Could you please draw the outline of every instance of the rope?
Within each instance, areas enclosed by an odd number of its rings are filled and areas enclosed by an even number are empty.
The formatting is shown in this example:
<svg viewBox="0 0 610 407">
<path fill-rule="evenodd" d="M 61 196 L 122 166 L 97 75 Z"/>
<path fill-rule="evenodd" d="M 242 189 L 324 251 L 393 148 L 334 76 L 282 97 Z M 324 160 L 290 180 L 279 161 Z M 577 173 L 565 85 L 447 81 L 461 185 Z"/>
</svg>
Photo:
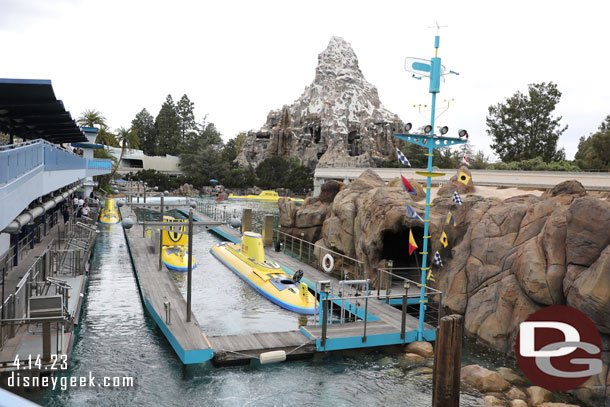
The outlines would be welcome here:
<svg viewBox="0 0 610 407">
<path fill-rule="evenodd" d="M 288 355 L 296 351 L 302 347 L 313 342 L 315 342 L 315 340 L 308 340 L 308 341 L 300 345 L 291 351 L 286 353 L 286 355 Z"/>
<path fill-rule="evenodd" d="M 259 359 L 259 357 L 257 357 L 235 351 L 229 350 L 222 350 L 222 352 L 226 352 L 252 359 Z M 292 350 L 286 353 L 286 355 L 288 355 L 309 344 L 315 342 L 315 340 L 309 340 L 304 343 L 298 346 Z"/>
</svg>

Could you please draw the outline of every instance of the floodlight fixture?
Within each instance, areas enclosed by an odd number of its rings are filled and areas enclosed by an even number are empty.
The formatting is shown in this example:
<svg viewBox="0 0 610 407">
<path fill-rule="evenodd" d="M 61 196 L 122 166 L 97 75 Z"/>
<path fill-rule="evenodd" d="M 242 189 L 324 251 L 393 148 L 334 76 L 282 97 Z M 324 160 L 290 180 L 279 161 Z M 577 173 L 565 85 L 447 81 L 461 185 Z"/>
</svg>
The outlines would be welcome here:
<svg viewBox="0 0 610 407">
<path fill-rule="evenodd" d="M 432 126 L 430 125 L 426 125 L 424 128 L 424 133 L 429 135 L 432 130 Z"/>
<path fill-rule="evenodd" d="M 411 130 L 412 126 L 412 123 L 409 122 L 404 125 L 404 129 L 407 133 Z"/>
<path fill-rule="evenodd" d="M 469 135 L 467 131 L 468 130 L 462 129 L 460 130 L 459 130 L 458 134 L 460 138 L 464 138 L 468 139 Z"/>
<path fill-rule="evenodd" d="M 449 130 L 447 126 L 442 126 L 444 127 L 441 127 L 440 131 L 441 135 L 445 135 L 448 131 Z"/>
</svg>

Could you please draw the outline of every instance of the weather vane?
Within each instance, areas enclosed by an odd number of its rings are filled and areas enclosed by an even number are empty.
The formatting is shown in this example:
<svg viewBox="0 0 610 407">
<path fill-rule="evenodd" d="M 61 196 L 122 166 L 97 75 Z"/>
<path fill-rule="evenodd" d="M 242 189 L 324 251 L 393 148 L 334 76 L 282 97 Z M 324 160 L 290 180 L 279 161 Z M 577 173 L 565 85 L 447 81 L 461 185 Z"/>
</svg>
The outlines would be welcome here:
<svg viewBox="0 0 610 407">
<path fill-rule="evenodd" d="M 448 26 L 440 26 L 438 22 L 439 21 L 436 21 L 436 25 L 434 26 L 428 26 L 428 28 L 436 28 L 437 30 L 437 35 L 438 37 L 441 28 L 448 28 Z"/>
</svg>

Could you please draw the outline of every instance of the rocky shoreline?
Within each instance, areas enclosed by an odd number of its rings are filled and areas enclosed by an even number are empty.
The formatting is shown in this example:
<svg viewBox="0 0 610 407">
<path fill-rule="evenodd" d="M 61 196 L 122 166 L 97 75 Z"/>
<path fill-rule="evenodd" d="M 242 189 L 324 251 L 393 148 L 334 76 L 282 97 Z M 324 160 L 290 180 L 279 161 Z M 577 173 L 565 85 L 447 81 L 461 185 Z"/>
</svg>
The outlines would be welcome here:
<svg viewBox="0 0 610 407">
<path fill-rule="evenodd" d="M 443 305 L 445 313 L 457 313 L 465 316 L 465 333 L 480 343 L 507 354 L 513 354 L 518 325 L 535 311 L 547 305 L 568 305 L 585 313 L 596 325 L 602 337 L 603 371 L 570 392 L 587 406 L 603 406 L 610 400 L 610 199 L 590 196 L 578 181 L 566 181 L 541 195 L 525 194 L 504 199 L 478 196 L 472 178 L 465 184 L 458 181 L 456 176 L 439 190 L 431 208 L 430 222 L 431 252 L 440 251 L 444 267 L 433 267 L 438 289 L 444 292 Z M 285 232 L 312 242 L 320 249 L 329 249 L 364 262 L 364 276 L 376 284 L 376 268 L 386 266 L 390 260 L 394 266 L 415 266 L 413 259 L 405 255 L 409 231 L 421 242 L 423 221 L 407 216 L 406 204 L 423 216 L 425 206 L 421 203 L 424 191 L 415 180 L 408 180 L 416 187 L 417 195 L 405 194 L 399 179 L 386 184 L 371 170 L 367 170 L 356 180 L 347 185 L 334 181 L 324 184 L 320 197 L 310 198 L 299 208 L 286 201 L 280 201 L 280 227 Z M 450 197 L 455 189 L 462 197 L 464 205 L 457 205 Z M 456 222 L 456 227 L 446 227 L 445 220 L 450 210 Z M 449 244 L 445 249 L 439 239 L 442 232 L 446 233 Z M 458 172 L 470 174 L 464 166 Z"/>
</svg>

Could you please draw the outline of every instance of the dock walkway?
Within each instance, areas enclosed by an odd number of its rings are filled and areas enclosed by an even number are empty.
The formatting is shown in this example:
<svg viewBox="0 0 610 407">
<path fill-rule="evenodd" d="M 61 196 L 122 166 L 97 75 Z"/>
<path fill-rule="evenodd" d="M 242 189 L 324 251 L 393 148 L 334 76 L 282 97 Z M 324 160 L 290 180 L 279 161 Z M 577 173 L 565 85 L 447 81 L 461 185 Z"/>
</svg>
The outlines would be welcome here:
<svg viewBox="0 0 610 407">
<path fill-rule="evenodd" d="M 211 359 L 213 355 L 212 347 L 203 333 L 195 316 L 192 313 L 190 322 L 186 322 L 186 301 L 164 266 L 159 271 L 158 264 L 158 256 L 150 239 L 142 237 L 142 226 L 136 224 L 129 230 L 125 230 L 125 234 L 137 279 L 141 296 L 146 308 L 170 343 L 176 353 L 184 364 L 201 363 Z M 124 207 L 120 209 L 122 217 L 135 216 L 131 209 Z M 170 303 L 170 322 L 166 321 L 166 303 Z"/>
<path fill-rule="evenodd" d="M 403 312 L 384 302 L 371 298 L 368 302 L 367 323 L 363 323 L 364 311 L 364 300 L 359 301 L 357 311 L 360 321 L 340 324 L 328 324 L 324 340 L 321 325 L 306 326 L 297 331 L 267 334 L 221 336 L 211 337 L 216 362 L 235 361 L 246 355 L 257 356 L 261 353 L 271 350 L 285 350 L 299 345 L 300 354 L 313 351 L 326 351 L 408 343 L 417 340 L 418 319 L 407 314 L 404 335 L 401 336 Z M 291 274 L 300 269 L 304 274 L 302 280 L 310 287 L 315 287 L 315 281 L 331 280 L 334 287 L 338 287 L 339 280 L 284 253 L 266 249 L 266 256 L 280 264 L 287 273 Z M 224 225 L 211 230 L 224 238 L 237 243 L 240 239 L 240 231 Z M 436 332 L 434 327 L 424 323 L 424 339 L 434 341 Z M 194 215 L 201 220 L 211 220 L 207 215 L 195 210 Z M 264 341 L 269 335 L 276 342 L 268 343 Z M 335 305 L 341 307 L 341 301 L 334 300 Z M 354 294 L 347 292 L 346 296 Z"/>
</svg>

